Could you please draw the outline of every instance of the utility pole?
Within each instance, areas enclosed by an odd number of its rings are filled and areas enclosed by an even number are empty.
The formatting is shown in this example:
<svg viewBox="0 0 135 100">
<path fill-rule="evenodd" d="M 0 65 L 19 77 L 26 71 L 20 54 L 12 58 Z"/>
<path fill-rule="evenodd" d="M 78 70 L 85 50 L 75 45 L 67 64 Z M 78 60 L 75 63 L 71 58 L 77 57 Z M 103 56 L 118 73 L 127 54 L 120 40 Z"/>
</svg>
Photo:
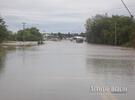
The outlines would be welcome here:
<svg viewBox="0 0 135 100">
<path fill-rule="evenodd" d="M 23 21 L 22 26 L 23 24 L 23 31 L 25 28 L 26 22 L 25 24 Z"/>
<path fill-rule="evenodd" d="M 115 41 L 114 42 L 116 46 L 117 44 L 117 22 L 115 22 Z"/>
<path fill-rule="evenodd" d="M 22 24 L 23 26 L 23 43 L 25 40 L 25 27 L 26 23 L 23 22 Z"/>
<path fill-rule="evenodd" d="M 126 4 L 125 4 L 123 0 L 121 0 L 121 1 L 126 9 L 130 15 L 131 18 L 133 18 L 133 16 Z"/>
</svg>

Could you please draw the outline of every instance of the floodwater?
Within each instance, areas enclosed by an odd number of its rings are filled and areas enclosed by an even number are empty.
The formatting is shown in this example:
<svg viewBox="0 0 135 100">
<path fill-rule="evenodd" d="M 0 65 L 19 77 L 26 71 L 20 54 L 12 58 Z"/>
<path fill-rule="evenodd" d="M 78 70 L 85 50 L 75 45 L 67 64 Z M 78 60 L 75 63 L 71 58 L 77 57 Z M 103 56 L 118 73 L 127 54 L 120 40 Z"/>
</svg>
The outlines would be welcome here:
<svg viewBox="0 0 135 100">
<path fill-rule="evenodd" d="M 0 58 L 0 100 L 133 100 L 135 97 L 134 93 L 135 89 L 135 50 L 126 48 L 109 46 L 88 44 L 85 43 L 81 44 L 74 43 L 69 41 L 55 42 L 47 41 L 44 45 L 38 46 L 29 47 L 21 48 L 17 48 L 13 50 L 7 50 Z M 109 91 L 105 92 L 93 91 L 90 87 L 99 88 L 110 88 L 114 87 L 121 88 L 126 88 L 126 91 L 119 92 L 115 92 Z"/>
</svg>

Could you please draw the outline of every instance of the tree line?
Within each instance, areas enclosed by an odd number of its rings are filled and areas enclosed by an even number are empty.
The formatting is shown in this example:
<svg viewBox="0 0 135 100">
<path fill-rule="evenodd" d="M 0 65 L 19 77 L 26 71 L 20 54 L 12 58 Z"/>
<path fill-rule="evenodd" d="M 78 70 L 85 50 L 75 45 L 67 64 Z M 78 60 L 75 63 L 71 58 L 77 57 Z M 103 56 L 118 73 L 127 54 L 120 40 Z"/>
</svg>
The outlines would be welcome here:
<svg viewBox="0 0 135 100">
<path fill-rule="evenodd" d="M 0 18 L 0 43 L 2 43 L 4 41 L 42 41 L 43 39 L 43 35 L 44 34 L 40 33 L 39 29 L 38 29 L 35 27 L 28 28 L 20 30 L 16 33 L 12 33 L 14 32 L 8 30 L 5 22 L 1 16 Z"/>
<path fill-rule="evenodd" d="M 87 19 L 85 26 L 86 27 L 87 41 L 89 43 L 105 44 L 112 45 L 120 45 L 133 46 L 135 42 L 134 43 L 135 39 L 135 20 L 132 18 L 125 16 L 117 16 L 119 15 L 108 17 L 110 16 L 104 15 L 95 15 L 97 16 Z"/>
<path fill-rule="evenodd" d="M 0 43 L 6 39 L 8 34 L 8 31 L 5 24 L 5 22 L 0 16 Z"/>
<path fill-rule="evenodd" d="M 135 20 L 132 18 L 125 16 L 120 16 L 116 15 L 111 16 L 103 15 L 97 15 L 91 18 L 88 18 L 85 25 L 86 31 L 85 35 L 87 39 L 87 42 L 90 43 L 104 44 L 113 45 L 117 45 L 122 46 L 120 45 L 130 46 L 134 46 L 135 48 Z M 35 27 L 28 28 L 20 30 L 16 33 L 11 32 L 13 31 L 8 31 L 6 24 L 2 17 L 0 17 L 0 43 L 4 41 L 8 41 L 10 40 L 15 41 L 13 40 L 22 41 L 38 41 L 43 40 L 43 34 L 41 34 L 39 30 Z"/>
</svg>

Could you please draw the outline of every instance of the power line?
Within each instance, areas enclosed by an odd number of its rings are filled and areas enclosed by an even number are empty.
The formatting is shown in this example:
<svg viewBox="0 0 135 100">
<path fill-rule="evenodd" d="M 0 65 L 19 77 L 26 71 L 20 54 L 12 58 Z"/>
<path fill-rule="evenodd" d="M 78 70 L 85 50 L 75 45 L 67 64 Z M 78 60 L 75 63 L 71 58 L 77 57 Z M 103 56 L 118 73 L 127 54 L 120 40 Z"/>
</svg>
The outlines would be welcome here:
<svg viewBox="0 0 135 100">
<path fill-rule="evenodd" d="M 133 17 L 133 16 L 129 9 L 126 5 L 123 0 L 121 0 L 121 1 L 128 12 L 130 15 L 132 19 Z"/>
</svg>

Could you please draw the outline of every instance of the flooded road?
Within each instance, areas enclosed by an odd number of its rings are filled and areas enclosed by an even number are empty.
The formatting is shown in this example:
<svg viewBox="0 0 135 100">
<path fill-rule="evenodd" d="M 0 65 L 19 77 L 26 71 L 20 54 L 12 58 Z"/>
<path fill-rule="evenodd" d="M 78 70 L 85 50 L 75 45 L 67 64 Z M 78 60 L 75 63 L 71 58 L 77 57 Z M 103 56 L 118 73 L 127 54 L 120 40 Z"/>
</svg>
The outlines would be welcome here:
<svg viewBox="0 0 135 100">
<path fill-rule="evenodd" d="M 133 100 L 135 97 L 134 93 L 135 87 L 135 50 L 131 49 L 123 48 L 119 47 L 105 46 L 88 44 L 82 43 L 84 44 L 77 44 L 69 41 L 57 42 L 53 42 L 47 41 L 44 45 L 40 46 L 29 47 L 6 51 L 5 55 L 0 56 L 0 100 Z M 121 88 L 126 88 L 127 90 L 123 92 L 118 92 L 107 91 L 106 93 L 97 91 L 92 91 L 90 87 L 106 88 L 110 88 L 114 87 Z"/>
</svg>

